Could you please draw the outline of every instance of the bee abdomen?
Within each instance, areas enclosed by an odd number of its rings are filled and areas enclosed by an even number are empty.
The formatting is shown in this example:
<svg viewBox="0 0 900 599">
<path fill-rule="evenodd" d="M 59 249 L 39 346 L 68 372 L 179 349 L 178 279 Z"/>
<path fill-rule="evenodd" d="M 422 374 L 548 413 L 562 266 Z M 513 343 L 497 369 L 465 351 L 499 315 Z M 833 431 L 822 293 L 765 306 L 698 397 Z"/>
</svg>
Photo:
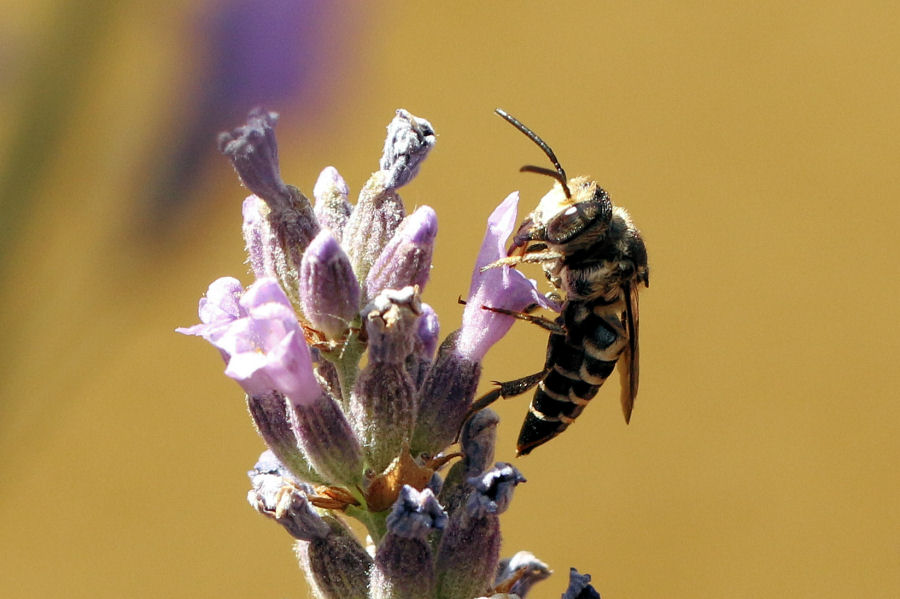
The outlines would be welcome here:
<svg viewBox="0 0 900 599">
<path fill-rule="evenodd" d="M 538 385 L 518 438 L 517 453 L 523 455 L 561 433 L 580 414 L 612 372 L 627 340 L 619 317 L 614 307 L 609 305 L 593 306 L 586 302 L 574 302 L 567 305 L 562 316 L 566 329 L 566 335 L 555 334 L 550 336 L 547 361 L 548 372 Z"/>
</svg>

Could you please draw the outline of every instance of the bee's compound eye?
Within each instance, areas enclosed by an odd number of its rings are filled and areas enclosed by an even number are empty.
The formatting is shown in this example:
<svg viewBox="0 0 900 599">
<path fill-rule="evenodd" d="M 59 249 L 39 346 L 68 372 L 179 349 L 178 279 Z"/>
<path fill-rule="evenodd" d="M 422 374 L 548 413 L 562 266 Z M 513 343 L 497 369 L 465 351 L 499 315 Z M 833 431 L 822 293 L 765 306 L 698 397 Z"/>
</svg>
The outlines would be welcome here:
<svg viewBox="0 0 900 599">
<path fill-rule="evenodd" d="M 599 212 L 598 206 L 592 201 L 578 203 L 568 207 L 553 217 L 547 226 L 547 239 L 552 243 L 560 244 L 568 242 L 579 234 L 595 220 Z"/>
</svg>

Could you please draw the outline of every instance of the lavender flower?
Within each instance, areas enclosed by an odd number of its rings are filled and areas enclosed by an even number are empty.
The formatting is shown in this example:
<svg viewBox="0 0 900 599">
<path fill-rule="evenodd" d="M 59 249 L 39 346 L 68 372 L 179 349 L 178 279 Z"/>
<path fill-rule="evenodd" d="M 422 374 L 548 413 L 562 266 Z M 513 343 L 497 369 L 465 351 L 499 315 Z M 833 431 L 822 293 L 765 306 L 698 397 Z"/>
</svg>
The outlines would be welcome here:
<svg viewBox="0 0 900 599">
<path fill-rule="evenodd" d="M 481 361 L 489 348 L 507 333 L 516 319 L 511 316 L 488 310 L 484 307 L 521 311 L 534 304 L 553 309 L 558 308 L 537 292 L 535 282 L 507 266 L 481 271 L 486 266 L 506 255 L 505 245 L 516 224 L 518 193 L 512 193 L 494 211 L 488 219 L 488 226 L 473 273 L 461 329 L 442 344 L 434 366 L 424 384 L 423 396 L 413 440 L 413 450 L 434 455 L 452 442 L 472 401 L 481 371 Z"/>
<path fill-rule="evenodd" d="M 220 137 L 221 146 L 252 193 L 243 203 L 245 245 L 255 282 L 245 289 L 235 278 L 222 278 L 211 284 L 199 307 L 201 324 L 177 331 L 202 337 L 216 347 L 226 363 L 225 373 L 243 387 L 254 424 L 268 448 L 251 473 L 250 505 L 279 524 L 295 539 L 295 553 L 316 598 L 469 599 L 492 592 L 521 598 L 550 570 L 525 551 L 498 567 L 500 551 L 499 515 L 509 507 L 514 487 L 525 480 L 516 468 L 502 462 L 491 467 L 499 417 L 489 409 L 477 413 L 461 428 L 461 457 L 443 477 L 441 467 L 455 455 L 449 450 L 477 388 L 486 351 L 508 331 L 515 319 L 488 308 L 521 311 L 535 305 L 555 308 L 537 292 L 535 283 L 509 267 L 481 269 L 505 255 L 504 246 L 516 223 L 517 194 L 512 194 L 493 211 L 474 269 L 461 326 L 439 344 L 438 314 L 420 298 L 430 274 L 437 229 L 436 211 L 424 205 L 408 216 L 397 190 L 415 178 L 436 139 L 430 123 L 400 109 L 389 126 L 379 170 L 363 186 L 356 206 L 348 203 L 348 186 L 332 166 L 323 170 L 314 188 L 315 211 L 300 191 L 281 180 L 274 132 L 275 114 L 256 109 L 246 125 Z M 355 517 L 367 530 L 372 548 L 369 555 L 344 521 Z"/>
</svg>

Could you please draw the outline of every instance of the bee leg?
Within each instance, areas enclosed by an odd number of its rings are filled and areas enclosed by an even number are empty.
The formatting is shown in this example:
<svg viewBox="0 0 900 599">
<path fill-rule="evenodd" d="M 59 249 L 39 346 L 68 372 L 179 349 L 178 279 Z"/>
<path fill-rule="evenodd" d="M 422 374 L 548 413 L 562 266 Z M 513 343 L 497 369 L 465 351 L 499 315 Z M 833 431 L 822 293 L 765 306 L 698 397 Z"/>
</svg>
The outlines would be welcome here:
<svg viewBox="0 0 900 599">
<path fill-rule="evenodd" d="M 481 268 L 481 272 L 494 268 L 502 266 L 514 266 L 520 263 L 539 263 L 561 259 L 563 255 L 557 252 L 551 251 L 543 251 L 541 252 L 529 253 L 522 255 L 517 255 L 505 257 L 500 259 Z"/>
<path fill-rule="evenodd" d="M 544 317 L 531 315 L 527 311 L 521 312 L 487 306 L 482 306 L 482 309 L 511 316 L 518 319 L 532 323 L 552 333 L 564 335 L 566 331 L 562 325 L 553 320 Z"/>
<path fill-rule="evenodd" d="M 537 373 L 511 381 L 506 382 L 492 381 L 497 387 L 474 401 L 462 419 L 456 438 L 457 442 L 462 428 L 469 419 L 476 413 L 487 407 L 499 398 L 507 399 L 524 393 L 539 383 L 548 374 L 549 370 L 548 368 Z"/>
</svg>

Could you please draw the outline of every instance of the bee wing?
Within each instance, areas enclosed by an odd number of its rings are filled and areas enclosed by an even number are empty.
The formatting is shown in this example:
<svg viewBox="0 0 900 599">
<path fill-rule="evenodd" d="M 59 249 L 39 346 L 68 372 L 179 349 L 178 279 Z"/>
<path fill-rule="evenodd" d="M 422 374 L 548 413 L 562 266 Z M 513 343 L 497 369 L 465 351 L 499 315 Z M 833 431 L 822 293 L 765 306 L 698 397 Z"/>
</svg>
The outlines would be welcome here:
<svg viewBox="0 0 900 599">
<path fill-rule="evenodd" d="M 621 393 L 620 397 L 622 408 L 626 423 L 630 421 L 633 405 L 638 392 L 639 376 L 639 350 L 638 335 L 639 315 L 637 285 L 632 282 L 628 282 L 624 289 L 625 305 L 624 322 L 628 337 L 628 341 L 618 362 L 618 366 L 621 382 Z"/>
</svg>

